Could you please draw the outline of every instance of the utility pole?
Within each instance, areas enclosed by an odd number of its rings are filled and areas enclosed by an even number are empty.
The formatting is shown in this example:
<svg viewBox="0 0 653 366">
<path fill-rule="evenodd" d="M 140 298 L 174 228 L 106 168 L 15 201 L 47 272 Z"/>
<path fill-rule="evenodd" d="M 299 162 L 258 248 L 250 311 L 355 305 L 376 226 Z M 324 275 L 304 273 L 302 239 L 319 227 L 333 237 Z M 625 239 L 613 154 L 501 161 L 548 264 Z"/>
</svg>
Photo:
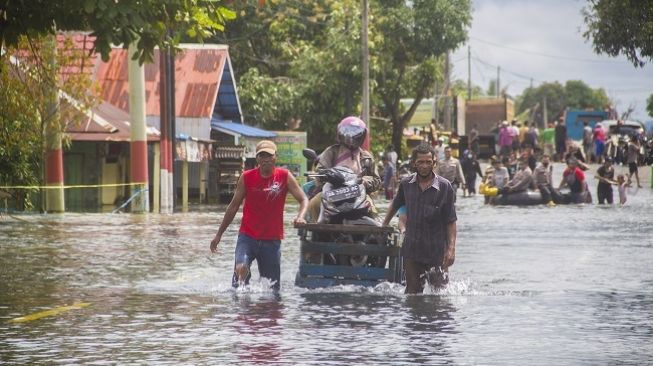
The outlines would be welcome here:
<svg viewBox="0 0 653 366">
<path fill-rule="evenodd" d="M 363 74 L 362 97 L 362 120 L 369 126 L 370 101 L 369 78 L 369 59 L 368 36 L 368 19 L 369 7 L 368 0 L 362 0 L 362 38 L 362 64 Z"/>
<path fill-rule="evenodd" d="M 500 98 L 500 66 L 497 66 L 497 72 L 496 89 L 496 97 L 499 98 Z"/>
<path fill-rule="evenodd" d="M 545 94 L 543 97 L 543 116 L 541 129 L 546 127 L 548 122 L 547 103 L 547 98 Z"/>
<path fill-rule="evenodd" d="M 450 67 L 449 52 L 447 52 L 445 56 L 445 76 L 444 74 L 445 79 L 444 92 L 445 101 L 443 121 L 444 126 L 445 130 L 451 129 L 451 99 L 449 94 L 450 84 Z"/>
<path fill-rule="evenodd" d="M 532 90 L 533 86 L 533 78 L 530 78 L 530 87 Z"/>
<path fill-rule="evenodd" d="M 472 46 L 468 45 L 468 91 L 467 100 L 471 100 L 472 96 L 472 92 L 471 75 L 471 47 Z"/>
<path fill-rule="evenodd" d="M 438 113 L 439 115 L 438 108 L 439 95 L 438 82 L 436 78 L 434 86 L 433 102 L 432 109 L 432 119 L 434 119 L 436 123 L 440 123 L 438 121 Z"/>
</svg>

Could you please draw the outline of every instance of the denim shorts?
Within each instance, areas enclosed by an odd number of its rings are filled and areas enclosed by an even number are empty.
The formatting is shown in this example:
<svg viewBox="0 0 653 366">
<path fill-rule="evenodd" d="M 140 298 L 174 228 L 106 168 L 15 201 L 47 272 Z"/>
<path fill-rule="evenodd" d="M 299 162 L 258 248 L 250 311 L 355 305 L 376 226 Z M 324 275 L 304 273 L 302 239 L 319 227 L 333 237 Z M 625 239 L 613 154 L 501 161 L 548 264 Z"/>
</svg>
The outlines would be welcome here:
<svg viewBox="0 0 653 366">
<path fill-rule="evenodd" d="M 273 283 L 272 287 L 275 291 L 280 289 L 280 262 L 281 254 L 280 250 L 281 240 L 257 240 L 241 232 L 238 236 L 235 252 L 235 258 L 234 273 L 232 279 L 232 287 L 238 287 L 238 277 L 235 271 L 236 264 L 245 264 L 249 268 L 254 260 L 256 259 L 260 276 L 269 279 Z M 248 284 L 252 274 L 248 274 L 244 284 Z"/>
</svg>

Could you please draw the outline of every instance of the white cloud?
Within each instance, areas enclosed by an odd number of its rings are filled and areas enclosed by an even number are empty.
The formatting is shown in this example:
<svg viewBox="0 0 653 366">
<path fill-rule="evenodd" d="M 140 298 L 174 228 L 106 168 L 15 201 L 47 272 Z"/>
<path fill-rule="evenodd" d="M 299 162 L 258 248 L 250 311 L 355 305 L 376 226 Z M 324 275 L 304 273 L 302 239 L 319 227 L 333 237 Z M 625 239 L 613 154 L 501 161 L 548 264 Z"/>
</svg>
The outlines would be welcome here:
<svg viewBox="0 0 653 366">
<path fill-rule="evenodd" d="M 542 82 L 558 81 L 563 84 L 568 80 L 582 80 L 593 88 L 602 87 L 615 102 L 619 112 L 624 111 L 631 103 L 637 106 L 633 117 L 642 120 L 650 119 L 645 110 L 646 100 L 653 92 L 653 62 L 636 69 L 623 55 L 616 58 L 595 54 L 590 43 L 586 42 L 582 36 L 582 31 L 585 27 L 581 10 L 586 5 L 584 1 L 559 0 L 545 1 L 491 0 L 477 0 L 472 2 L 474 7 L 472 26 L 469 33 L 472 56 L 471 78 L 473 83 L 486 89 L 490 80 L 497 77 L 497 64 L 502 70 L 500 77 L 502 87 L 508 86 L 508 94 L 517 95 L 530 85 L 530 77 L 535 87 Z M 452 54 L 454 65 L 453 77 L 467 80 L 467 44 Z"/>
</svg>

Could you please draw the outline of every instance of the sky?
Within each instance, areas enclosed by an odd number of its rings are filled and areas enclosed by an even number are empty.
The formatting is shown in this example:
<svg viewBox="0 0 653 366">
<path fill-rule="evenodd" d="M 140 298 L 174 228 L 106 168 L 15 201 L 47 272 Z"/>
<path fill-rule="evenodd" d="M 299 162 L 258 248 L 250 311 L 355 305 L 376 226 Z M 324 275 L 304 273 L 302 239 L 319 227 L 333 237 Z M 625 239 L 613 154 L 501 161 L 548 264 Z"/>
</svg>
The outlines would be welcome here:
<svg viewBox="0 0 653 366">
<path fill-rule="evenodd" d="M 472 84 L 479 85 L 486 91 L 491 79 L 497 78 L 497 66 L 501 67 L 500 78 L 501 88 L 507 87 L 508 95 L 517 96 L 532 83 L 536 87 L 542 83 L 558 81 L 563 84 L 568 80 L 581 80 L 593 88 L 603 87 L 620 114 L 633 104 L 636 108 L 631 118 L 643 121 L 653 119 L 646 111 L 646 100 L 653 92 L 653 62 L 649 62 L 642 68 L 636 68 L 623 56 L 611 57 L 594 53 L 591 43 L 584 40 L 582 33 L 586 29 L 581 11 L 587 2 L 579 0 L 551 0 L 545 1 L 523 0 L 473 0 L 473 18 L 468 41 L 451 55 L 453 65 L 452 78 L 467 81 L 468 75 L 467 45 L 471 45 L 471 74 Z"/>
</svg>

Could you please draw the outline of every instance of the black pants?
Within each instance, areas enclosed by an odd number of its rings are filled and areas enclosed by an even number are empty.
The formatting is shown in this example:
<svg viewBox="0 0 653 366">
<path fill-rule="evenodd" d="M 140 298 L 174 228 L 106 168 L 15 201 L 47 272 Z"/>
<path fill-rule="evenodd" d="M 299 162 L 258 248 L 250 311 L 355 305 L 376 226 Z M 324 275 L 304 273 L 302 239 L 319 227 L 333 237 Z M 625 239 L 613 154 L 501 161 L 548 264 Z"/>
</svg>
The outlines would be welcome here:
<svg viewBox="0 0 653 366">
<path fill-rule="evenodd" d="M 466 181 L 466 188 L 468 193 L 471 194 L 476 194 L 475 184 L 476 180 L 476 174 L 475 174 L 473 175 L 472 175 L 465 177 Z"/>
<path fill-rule="evenodd" d="M 607 201 L 608 204 L 613 204 L 613 190 L 611 186 L 607 185 L 599 184 L 597 187 L 597 196 L 598 202 L 599 204 L 603 204 Z"/>
</svg>

